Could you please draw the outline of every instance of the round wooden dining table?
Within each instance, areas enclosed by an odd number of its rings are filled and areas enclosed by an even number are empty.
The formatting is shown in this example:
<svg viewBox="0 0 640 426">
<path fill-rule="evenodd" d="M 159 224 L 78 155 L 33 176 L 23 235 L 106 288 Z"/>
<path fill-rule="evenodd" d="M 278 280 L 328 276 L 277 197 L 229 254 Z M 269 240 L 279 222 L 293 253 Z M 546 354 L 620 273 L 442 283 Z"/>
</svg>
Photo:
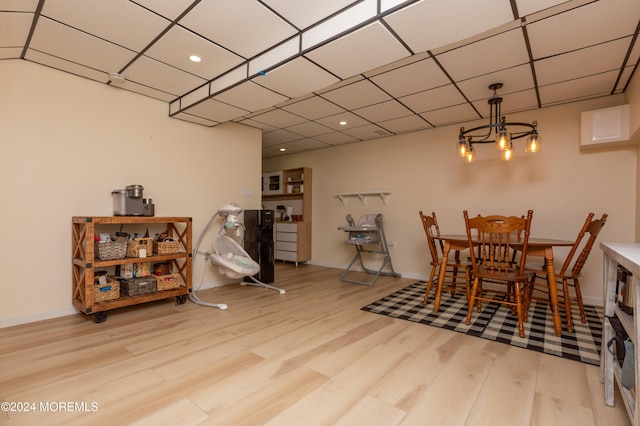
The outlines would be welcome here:
<svg viewBox="0 0 640 426">
<path fill-rule="evenodd" d="M 553 247 L 568 247 L 573 246 L 575 242 L 566 240 L 530 237 L 528 241 L 527 256 L 538 257 L 543 257 L 548 278 L 549 286 L 549 295 L 554 327 L 556 336 L 562 336 L 562 320 L 559 312 L 557 287 L 553 253 Z M 433 237 L 444 242 L 442 264 L 437 283 L 444 282 L 446 266 L 448 261 L 448 256 L 451 250 L 456 251 L 464 250 L 469 248 L 469 241 L 466 234 L 448 235 L 442 235 Z M 434 303 L 434 311 L 437 312 L 440 302 L 440 294 L 437 294 Z M 568 326 L 570 332 L 572 327 Z"/>
</svg>

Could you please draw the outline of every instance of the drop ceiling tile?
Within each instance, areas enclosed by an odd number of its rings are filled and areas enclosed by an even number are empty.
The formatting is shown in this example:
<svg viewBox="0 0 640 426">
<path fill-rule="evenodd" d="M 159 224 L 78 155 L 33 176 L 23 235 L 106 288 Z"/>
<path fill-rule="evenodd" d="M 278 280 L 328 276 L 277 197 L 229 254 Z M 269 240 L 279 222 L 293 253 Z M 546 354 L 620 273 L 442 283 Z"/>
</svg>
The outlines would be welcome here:
<svg viewBox="0 0 640 426">
<path fill-rule="evenodd" d="M 277 155 L 283 155 L 290 154 L 299 153 L 304 151 L 304 149 L 299 148 L 288 143 L 286 144 L 282 144 L 275 147 L 276 148 L 280 151 Z M 282 150 L 284 147 L 284 151 Z"/>
<path fill-rule="evenodd" d="M 421 52 L 447 45 L 486 31 L 514 20 L 509 1 L 500 0 L 485 0 L 477 2 L 470 6 L 468 0 L 424 0 L 383 18 L 390 26 L 410 47 L 415 52 Z"/>
<path fill-rule="evenodd" d="M 352 0 L 334 0 L 312 1 L 306 2 L 302 8 L 299 0 L 264 0 L 265 5 L 266 4 L 290 22 L 294 24 L 297 28 L 302 30 L 319 21 L 348 6 L 359 2 Z"/>
<path fill-rule="evenodd" d="M 260 3 L 252 0 L 235 0 L 231 3 L 227 0 L 202 0 L 184 17 L 178 23 L 208 39 L 217 41 L 216 43 L 229 50 L 248 59 L 262 52 L 296 34 L 297 30 Z"/>
<path fill-rule="evenodd" d="M 336 132 L 315 136 L 314 139 L 326 143 L 330 145 L 339 145 L 349 143 L 358 142 L 360 139 L 348 135 L 341 132 Z"/>
<path fill-rule="evenodd" d="M 0 59 L 18 59 L 20 58 L 22 54 L 23 48 L 19 47 L 15 48 L 9 48 L 1 47 L 0 45 Z"/>
<path fill-rule="evenodd" d="M 420 92 L 415 94 L 400 98 L 399 100 L 405 105 L 415 112 L 419 113 L 451 106 L 464 103 L 465 100 L 457 89 L 451 84 L 433 89 Z"/>
<path fill-rule="evenodd" d="M 24 59 L 40 64 L 86 78 L 103 83 L 107 83 L 109 81 L 109 77 L 108 73 L 96 70 L 92 68 L 86 67 L 77 63 L 69 61 L 31 49 L 28 49 Z"/>
<path fill-rule="evenodd" d="M 232 88 L 215 96 L 214 99 L 227 103 L 251 112 L 263 109 L 287 100 L 287 98 L 249 81 Z"/>
<path fill-rule="evenodd" d="M 567 2 L 567 0 L 538 0 L 534 1 L 526 0 L 516 0 L 517 9 L 520 17 L 523 17 L 539 11 L 553 7 L 563 3 Z"/>
<path fill-rule="evenodd" d="M 44 17 L 40 17 L 29 47 L 34 49 L 65 60 L 83 65 L 87 67 L 106 72 L 117 72 L 135 57 L 135 53 L 132 51 L 61 24 Z"/>
<path fill-rule="evenodd" d="M 281 143 L 286 143 L 305 138 L 304 136 L 294 133 L 284 129 L 278 129 L 273 131 L 263 133 L 263 139 L 269 141 Z"/>
<path fill-rule="evenodd" d="M 127 0 L 94 1 L 80 0 L 48 0 L 43 2 L 42 15 L 60 22 L 64 22 L 70 26 L 93 35 L 101 39 L 108 40 L 119 45 L 139 52 L 149 44 L 162 31 L 169 25 L 169 21 Z"/>
<path fill-rule="evenodd" d="M 351 110 L 369 105 L 393 99 L 390 96 L 368 80 L 361 80 L 352 84 L 340 87 L 340 88 L 322 93 L 322 97 L 331 101 L 347 110 Z"/>
<path fill-rule="evenodd" d="M 420 52 L 382 66 L 378 67 L 366 72 L 362 73 L 363 76 L 367 78 L 371 78 L 377 75 L 381 74 L 403 67 L 408 66 L 412 64 L 432 57 L 431 53 L 427 52 Z"/>
<path fill-rule="evenodd" d="M 296 152 L 280 152 L 280 147 L 282 146 L 278 145 L 280 146 L 275 146 L 263 148 L 262 153 L 262 158 L 273 158 L 295 153 Z"/>
<path fill-rule="evenodd" d="M 305 56 L 341 78 L 347 78 L 360 73 L 365 72 L 393 61 L 406 57 L 410 54 L 387 29 L 377 22 L 376 22 L 309 52 Z"/>
<path fill-rule="evenodd" d="M 529 62 L 526 45 L 520 28 L 490 37 L 438 55 L 437 59 L 442 65 L 450 76 L 456 81 L 462 80 L 524 64 Z"/>
<path fill-rule="evenodd" d="M 389 136 L 393 135 L 386 130 L 374 124 L 369 124 L 364 126 L 351 128 L 343 130 L 343 132 L 349 135 L 362 140 L 366 140 Z"/>
<path fill-rule="evenodd" d="M 303 150 L 313 150 L 317 149 L 328 148 L 330 145 L 320 141 L 310 138 L 306 138 L 300 140 L 288 143 L 286 147 L 294 147 Z"/>
<path fill-rule="evenodd" d="M 539 85 L 547 85 L 603 72 L 620 69 L 622 65 L 621 58 L 624 58 L 630 42 L 630 37 L 555 56 L 540 60 L 535 62 L 536 74 Z"/>
<path fill-rule="evenodd" d="M 185 112 L 186 112 L 195 116 L 222 123 L 233 119 L 243 115 L 246 111 L 224 103 L 211 99 L 207 99 L 197 104 L 186 108 Z"/>
<path fill-rule="evenodd" d="M 306 94 L 318 89 L 328 86 L 337 82 L 337 78 L 303 57 L 299 57 L 273 70 L 267 72 L 265 76 L 257 77 L 252 81 L 290 98 L 295 98 Z"/>
<path fill-rule="evenodd" d="M 433 59 L 429 58 L 421 61 L 397 68 L 370 78 L 370 79 L 388 93 L 395 97 L 400 97 L 421 91 L 430 89 L 450 83 L 449 79 L 436 64 Z"/>
<path fill-rule="evenodd" d="M 340 88 L 354 83 L 360 81 L 364 79 L 364 75 L 357 75 L 343 80 L 339 80 L 335 83 L 320 89 L 314 91 L 315 94 L 323 94 Z"/>
<path fill-rule="evenodd" d="M 264 131 L 262 132 L 267 132 L 277 130 L 277 128 L 273 126 L 258 122 L 254 120 L 250 119 L 241 119 L 236 121 L 239 123 L 248 126 L 261 129 Z"/>
<path fill-rule="evenodd" d="M 526 25 L 531 43 L 533 58 L 538 59 L 582 48 L 618 38 L 628 36 L 634 33 L 640 19 L 640 2 L 636 0 L 601 0 L 586 7 L 582 7 Z M 613 25 L 602 25 L 603 22 L 616 23 Z"/>
<path fill-rule="evenodd" d="M 111 87 L 128 91 L 140 94 L 151 98 L 160 100 L 166 102 L 170 102 L 175 100 L 175 95 L 158 90 L 152 87 L 136 83 L 132 81 L 127 81 L 123 84 L 110 84 Z"/>
<path fill-rule="evenodd" d="M 499 91 L 498 93 L 503 99 L 501 106 L 501 112 L 503 115 L 508 113 L 534 109 L 538 107 L 538 102 L 535 89 L 526 90 L 517 92 L 512 92 L 507 94 Z M 488 103 L 489 96 L 486 99 L 474 101 L 473 104 L 480 114 L 485 118 L 489 118 L 490 114 L 490 107 Z M 487 91 L 488 96 L 492 94 L 492 92 Z"/>
<path fill-rule="evenodd" d="M 299 102 L 290 104 L 282 108 L 290 112 L 310 120 L 314 120 L 329 116 L 331 116 L 345 112 L 344 109 L 322 98 L 316 96 Z"/>
<path fill-rule="evenodd" d="M 601 96 L 609 95 L 613 89 L 618 75 L 618 71 L 613 71 L 605 73 L 598 74 L 574 80 L 566 81 L 559 83 L 542 86 L 539 89 L 542 105 L 547 106 Z"/>
<path fill-rule="evenodd" d="M 147 8 L 172 21 L 182 14 L 189 7 L 195 2 L 192 0 L 136 0 L 137 3 Z"/>
<path fill-rule="evenodd" d="M 242 58 L 179 26 L 174 26 L 145 52 L 145 55 L 205 79 L 211 80 L 223 73 L 239 65 L 243 62 Z M 201 62 L 193 62 L 188 57 L 195 54 L 201 58 Z"/>
<path fill-rule="evenodd" d="M 442 126 L 457 123 L 463 123 L 469 121 L 476 120 L 479 118 L 477 114 L 470 105 L 465 103 L 463 104 L 454 106 L 430 111 L 420 114 L 422 117 L 434 126 Z"/>
<path fill-rule="evenodd" d="M 356 114 L 372 122 L 376 122 L 381 121 L 408 116 L 412 114 L 412 111 L 407 108 L 399 102 L 395 100 L 392 100 L 381 103 L 372 105 L 352 111 Z"/>
<path fill-rule="evenodd" d="M 470 101 L 485 100 L 492 96 L 493 92 L 488 87 L 495 83 L 502 83 L 503 87 L 497 91 L 499 95 L 530 89 L 534 87 L 533 75 L 529 64 L 524 64 L 517 67 L 507 69 L 465 80 L 457 83 L 458 87 Z"/>
<path fill-rule="evenodd" d="M 0 3 L 0 9 L 5 11 L 24 12 L 35 12 L 39 2 L 39 0 L 2 0 Z"/>
<path fill-rule="evenodd" d="M 314 137 L 316 136 L 334 132 L 334 130 L 318 123 L 310 121 L 304 123 L 289 127 L 286 129 L 292 132 L 306 137 Z"/>
<path fill-rule="evenodd" d="M 415 115 L 408 116 L 379 122 L 380 126 L 389 131 L 395 133 L 402 133 L 424 129 L 433 127 L 427 122 L 419 116 Z"/>
<path fill-rule="evenodd" d="M 145 56 L 141 56 L 121 73 L 127 80 L 131 80 L 137 83 L 149 86 L 177 96 L 190 91 L 201 86 L 206 83 L 206 80 Z"/>
<path fill-rule="evenodd" d="M 253 120 L 259 122 L 263 123 L 279 128 L 283 128 L 288 127 L 305 122 L 306 119 L 283 110 L 279 109 L 275 109 L 262 114 L 256 115 L 252 117 Z"/>
<path fill-rule="evenodd" d="M 0 12 L 0 47 L 11 47 L 22 46 L 26 43 L 29 33 L 34 15 L 31 13 L 4 13 Z"/>
<path fill-rule="evenodd" d="M 263 138 L 262 141 L 262 146 L 263 148 L 268 147 L 273 147 L 281 144 L 280 142 L 268 140 Z"/>
<path fill-rule="evenodd" d="M 316 120 L 317 122 L 337 131 L 343 131 L 350 128 L 364 126 L 362 125 L 370 124 L 366 120 L 350 112 L 346 112 L 333 116 L 331 116 Z M 341 125 L 340 122 L 346 122 L 346 125 Z"/>
</svg>

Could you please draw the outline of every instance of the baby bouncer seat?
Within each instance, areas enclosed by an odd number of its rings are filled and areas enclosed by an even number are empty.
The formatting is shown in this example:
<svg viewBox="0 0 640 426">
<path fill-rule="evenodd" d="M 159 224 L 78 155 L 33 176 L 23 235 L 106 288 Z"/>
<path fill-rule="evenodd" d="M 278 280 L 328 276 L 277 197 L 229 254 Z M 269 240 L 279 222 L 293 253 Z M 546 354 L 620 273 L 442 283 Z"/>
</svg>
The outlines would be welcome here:
<svg viewBox="0 0 640 426">
<path fill-rule="evenodd" d="M 210 254 L 209 260 L 213 265 L 218 267 L 218 272 L 233 279 L 240 279 L 248 276 L 253 282 L 241 282 L 241 285 L 255 285 L 278 291 L 281 294 L 285 294 L 285 290 L 272 286 L 257 280 L 254 276 L 260 272 L 260 265 L 250 257 L 243 247 L 234 240 L 225 234 L 221 234 L 214 238 L 214 252 Z"/>
<path fill-rule="evenodd" d="M 356 224 L 350 213 L 346 218 L 348 226 L 341 227 L 337 228 L 348 233 L 348 237 L 346 244 L 355 246 L 356 252 L 355 256 L 340 277 L 341 281 L 365 285 L 372 286 L 380 275 L 399 277 L 401 276 L 394 271 L 386 238 L 383 227 L 383 214 L 368 214 L 361 216 Z M 374 275 L 370 281 L 364 281 L 352 278 L 346 276 L 357 261 L 363 272 Z M 382 255 L 383 259 L 378 269 L 367 268 L 364 263 L 363 254 L 370 257 L 377 255 Z M 388 270 L 383 270 L 386 266 Z"/>
</svg>

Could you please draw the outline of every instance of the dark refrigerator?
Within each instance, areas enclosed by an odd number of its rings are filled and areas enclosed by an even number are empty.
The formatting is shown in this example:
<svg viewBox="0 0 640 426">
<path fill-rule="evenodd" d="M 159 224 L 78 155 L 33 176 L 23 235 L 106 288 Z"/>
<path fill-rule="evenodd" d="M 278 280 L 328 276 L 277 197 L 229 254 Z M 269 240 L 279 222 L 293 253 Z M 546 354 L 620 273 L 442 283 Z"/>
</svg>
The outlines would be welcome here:
<svg viewBox="0 0 640 426">
<path fill-rule="evenodd" d="M 244 210 L 244 217 L 245 234 L 244 239 L 244 248 L 254 261 L 260 265 L 260 272 L 254 276 L 255 279 L 266 284 L 274 282 L 274 243 L 273 238 L 274 210 Z M 251 277 L 244 277 L 245 282 L 252 282 Z"/>
</svg>

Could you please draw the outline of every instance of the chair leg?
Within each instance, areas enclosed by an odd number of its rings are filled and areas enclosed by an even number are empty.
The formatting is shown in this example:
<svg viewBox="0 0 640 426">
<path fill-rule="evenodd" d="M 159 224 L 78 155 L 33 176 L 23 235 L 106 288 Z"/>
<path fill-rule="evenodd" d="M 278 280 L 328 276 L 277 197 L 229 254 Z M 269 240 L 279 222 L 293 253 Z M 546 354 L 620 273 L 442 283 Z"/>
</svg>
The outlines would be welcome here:
<svg viewBox="0 0 640 426">
<path fill-rule="evenodd" d="M 514 288 L 514 292 L 515 304 L 517 314 L 519 335 L 523 339 L 525 335 L 524 328 L 524 322 L 523 320 L 524 316 L 522 303 L 521 290 L 520 284 L 522 284 L 518 282 L 513 283 Z"/>
<path fill-rule="evenodd" d="M 579 281 L 576 277 L 574 280 L 574 285 L 576 296 L 577 301 L 580 313 L 581 321 L 584 324 L 586 324 L 586 317 L 584 309 L 584 306 L 581 294 L 580 286 Z"/>
<path fill-rule="evenodd" d="M 428 298 L 432 287 L 435 274 L 437 268 L 433 265 L 432 267 L 424 298 L 423 303 L 423 304 L 427 304 Z"/>
<path fill-rule="evenodd" d="M 568 281 L 565 279 L 562 280 L 562 281 L 565 308 L 565 312 L 567 325 L 567 329 L 569 332 L 573 332 L 572 314 L 571 309 L 571 298 L 569 292 L 568 285 Z"/>
<path fill-rule="evenodd" d="M 478 277 L 474 277 L 473 285 L 469 296 L 468 303 L 468 310 L 466 320 L 466 325 L 470 325 L 472 313 L 473 313 L 473 308 L 478 290 L 479 282 L 480 281 Z"/>
<path fill-rule="evenodd" d="M 466 293 L 467 303 L 471 302 L 470 301 L 471 287 L 471 277 L 469 268 L 465 268 L 465 283 Z"/>
<path fill-rule="evenodd" d="M 450 290 L 451 296 L 455 296 L 456 290 L 457 279 L 458 271 L 458 267 L 453 266 L 453 275 L 451 287 L 451 292 Z"/>
<path fill-rule="evenodd" d="M 533 293 L 535 285 L 535 281 L 537 277 L 538 276 L 534 273 L 531 278 L 526 287 L 527 296 L 525 309 L 526 309 L 527 313 L 529 309 L 530 309 L 531 301 L 533 297 Z"/>
</svg>

